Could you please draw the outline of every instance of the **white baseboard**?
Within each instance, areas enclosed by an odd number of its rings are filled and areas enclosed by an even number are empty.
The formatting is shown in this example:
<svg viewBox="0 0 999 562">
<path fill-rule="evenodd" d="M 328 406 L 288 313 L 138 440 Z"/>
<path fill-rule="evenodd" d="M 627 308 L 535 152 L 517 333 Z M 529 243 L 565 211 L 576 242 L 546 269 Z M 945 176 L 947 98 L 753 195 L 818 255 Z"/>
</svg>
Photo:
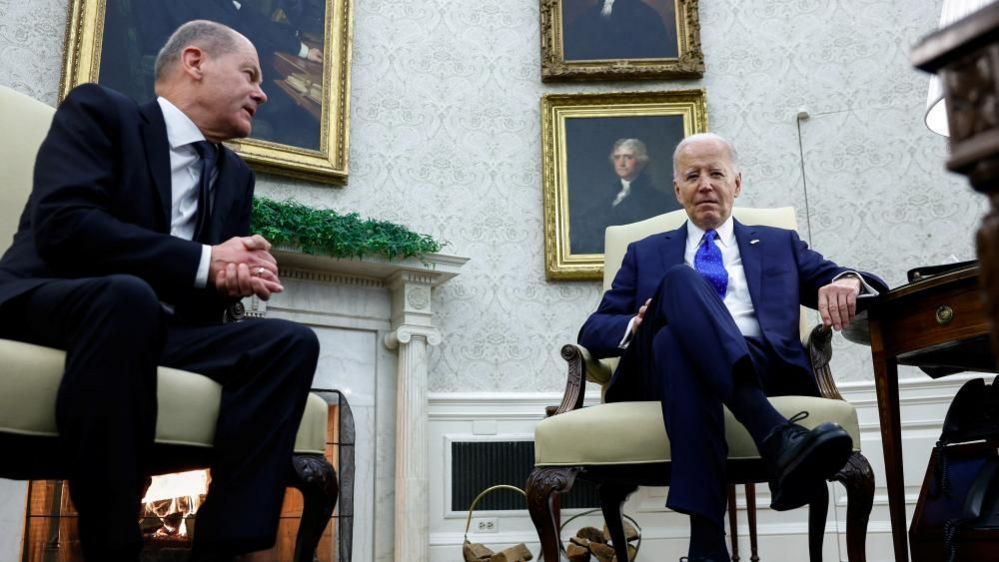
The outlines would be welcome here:
<svg viewBox="0 0 999 562">
<path fill-rule="evenodd" d="M 533 434 L 533 428 L 544 416 L 544 407 L 560 403 L 561 395 L 556 393 L 431 393 L 429 406 L 431 474 L 440 475 L 431 481 L 430 536 L 431 560 L 443 562 L 460 558 L 467 512 L 451 512 L 450 505 L 449 443 L 454 440 L 523 440 Z M 946 411 L 954 394 L 964 382 L 982 375 L 964 374 L 935 380 L 923 376 L 899 380 L 899 387 L 905 473 L 906 504 L 910 515 L 916 501 L 930 451 L 939 434 Z M 841 383 L 839 389 L 844 398 L 857 407 L 861 428 L 861 445 L 875 472 L 876 489 L 867 542 L 868 561 L 892 560 L 892 551 L 877 401 L 873 381 Z M 625 506 L 625 511 L 640 522 L 645 542 L 639 560 L 670 560 L 685 555 L 688 532 L 686 518 L 663 508 L 666 490 L 662 488 L 642 488 L 631 497 Z M 769 500 L 767 487 L 757 485 L 758 531 L 761 557 L 769 562 L 800 561 L 807 550 L 807 510 L 775 513 L 766 508 Z M 538 549 L 536 535 L 526 510 L 476 513 L 475 517 L 495 518 L 497 532 L 468 535 L 471 541 L 499 547 L 524 542 L 535 553 Z M 830 503 L 824 545 L 824 560 L 845 560 L 845 519 L 846 497 L 842 487 L 830 483 Z M 744 498 L 740 492 L 737 504 L 739 513 L 740 555 L 748 561 L 749 555 Z M 592 386 L 588 389 L 586 405 L 599 402 L 599 390 Z M 598 516 L 593 516 L 590 524 L 603 524 Z M 566 509 L 565 517 L 575 513 Z"/>
</svg>

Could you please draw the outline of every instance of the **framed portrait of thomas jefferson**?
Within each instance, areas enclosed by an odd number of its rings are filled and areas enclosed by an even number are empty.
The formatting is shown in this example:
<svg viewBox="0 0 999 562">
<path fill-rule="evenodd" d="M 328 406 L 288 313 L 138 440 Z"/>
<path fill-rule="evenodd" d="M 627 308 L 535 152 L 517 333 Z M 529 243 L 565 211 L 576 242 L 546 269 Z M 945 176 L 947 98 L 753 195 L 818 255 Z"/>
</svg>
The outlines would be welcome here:
<svg viewBox="0 0 999 562">
<path fill-rule="evenodd" d="M 268 101 L 261 106 L 254 117 L 251 137 L 226 143 L 257 170 L 324 182 L 345 182 L 348 170 L 349 84 L 352 0 L 70 0 L 63 74 L 60 89 L 60 99 L 80 83 L 95 82 L 121 92 L 141 103 L 154 100 L 154 63 L 158 52 L 172 32 L 188 20 L 203 19 L 225 24 L 249 38 L 257 48 Z"/>
<path fill-rule="evenodd" d="M 542 80 L 547 81 L 570 80 L 608 80 L 680 78 L 702 77 L 704 70 L 704 61 L 699 38 L 698 0 L 541 0 Z"/>
<path fill-rule="evenodd" d="M 600 279 L 603 273 L 604 231 L 608 226 L 633 223 L 681 208 L 672 186 L 672 154 L 677 144 L 686 136 L 707 131 L 705 90 L 593 94 L 553 94 L 542 97 L 543 195 L 544 205 L 546 276 L 549 280 L 579 280 Z"/>
</svg>

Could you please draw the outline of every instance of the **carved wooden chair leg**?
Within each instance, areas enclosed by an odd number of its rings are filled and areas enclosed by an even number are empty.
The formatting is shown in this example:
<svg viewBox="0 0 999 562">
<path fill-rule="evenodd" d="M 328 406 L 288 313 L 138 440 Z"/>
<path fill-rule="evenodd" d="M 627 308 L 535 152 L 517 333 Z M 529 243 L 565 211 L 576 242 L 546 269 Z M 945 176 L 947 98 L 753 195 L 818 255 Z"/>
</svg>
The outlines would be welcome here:
<svg viewBox="0 0 999 562">
<path fill-rule="evenodd" d="M 615 552 L 618 561 L 629 561 L 627 545 L 623 524 L 621 507 L 629 495 L 637 489 L 637 485 L 610 481 L 602 483 L 598 488 L 601 502 L 601 509 Z"/>
<path fill-rule="evenodd" d="M 543 559 L 547 562 L 555 562 L 561 559 L 561 542 L 559 536 L 559 522 L 553 512 L 553 494 L 565 493 L 570 490 L 579 471 L 579 467 L 541 467 L 533 469 L 527 481 L 526 492 L 528 509 L 539 538 L 542 548 Z"/>
<path fill-rule="evenodd" d="M 294 562 L 313 562 L 316 550 L 323 532 L 328 524 L 338 496 L 338 487 L 335 470 L 324 456 L 315 454 L 295 454 L 293 458 L 294 476 L 291 486 L 301 491 L 303 498 L 303 509 L 293 558 Z"/>
<path fill-rule="evenodd" d="M 740 558 L 738 550 L 738 520 L 736 500 L 736 486 L 733 484 L 728 484 L 728 510 L 730 530 L 731 554 L 731 562 L 739 562 Z"/>
<path fill-rule="evenodd" d="M 832 479 L 843 483 L 847 493 L 847 524 L 846 535 L 848 558 L 851 562 L 866 562 L 866 538 L 868 522 L 873 505 L 875 483 L 873 471 L 867 459 L 861 453 L 854 453 L 844 467 Z"/>
<path fill-rule="evenodd" d="M 750 562 L 759 562 L 758 547 L 756 502 L 755 487 L 755 483 L 746 483 L 745 489 L 747 508 L 747 518 L 749 527 L 750 545 Z"/>
<path fill-rule="evenodd" d="M 822 562 L 822 551 L 828 506 L 828 487 L 823 483 L 820 490 L 809 504 L 809 525 L 808 532 L 809 558 L 810 562 Z"/>
</svg>

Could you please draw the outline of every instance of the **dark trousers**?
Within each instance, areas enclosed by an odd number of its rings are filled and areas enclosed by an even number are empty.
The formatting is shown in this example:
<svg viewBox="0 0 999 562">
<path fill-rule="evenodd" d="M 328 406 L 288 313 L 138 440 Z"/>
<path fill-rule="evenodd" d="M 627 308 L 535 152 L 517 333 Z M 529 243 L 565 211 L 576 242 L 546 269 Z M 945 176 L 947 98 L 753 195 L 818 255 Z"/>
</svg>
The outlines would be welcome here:
<svg viewBox="0 0 999 562">
<path fill-rule="evenodd" d="M 0 307 L 0 330 L 2 336 L 67 350 L 66 365 L 56 404 L 57 425 L 69 473 L 71 496 L 78 511 L 82 546 L 88 562 L 136 560 L 141 546 L 138 511 L 155 432 L 157 411 L 156 372 L 157 364 L 201 373 L 221 383 L 223 388 L 212 458 L 212 481 L 208 498 L 198 514 L 197 549 L 237 553 L 268 548 L 274 543 L 284 488 L 291 470 L 291 453 L 318 358 L 318 340 L 309 328 L 282 320 L 252 320 L 228 325 L 186 326 L 173 322 L 146 281 L 126 274 L 106 277 L 50 281 Z"/>
<path fill-rule="evenodd" d="M 744 337 L 716 291 L 698 272 L 685 264 L 670 269 L 664 277 L 621 361 L 617 378 L 629 377 L 640 395 L 661 402 L 665 427 L 670 440 L 672 471 L 667 507 L 679 512 L 700 515 L 722 525 L 727 500 L 726 475 L 727 445 L 725 439 L 723 405 L 731 399 L 738 377 L 754 377 L 767 394 L 778 394 L 787 377 L 801 376 L 785 365 L 762 339 Z"/>
</svg>

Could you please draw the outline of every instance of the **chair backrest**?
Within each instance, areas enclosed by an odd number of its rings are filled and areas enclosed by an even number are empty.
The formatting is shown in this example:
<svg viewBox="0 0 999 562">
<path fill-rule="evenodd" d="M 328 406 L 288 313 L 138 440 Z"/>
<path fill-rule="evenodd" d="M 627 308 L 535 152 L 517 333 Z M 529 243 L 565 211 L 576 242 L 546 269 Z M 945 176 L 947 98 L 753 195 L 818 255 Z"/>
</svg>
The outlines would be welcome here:
<svg viewBox="0 0 999 562">
<path fill-rule="evenodd" d="M 34 165 L 38 149 L 49 129 L 54 111 L 52 107 L 4 86 L 0 86 L 0 253 L 9 246 L 18 225 L 19 218 L 32 187 Z"/>
<path fill-rule="evenodd" d="M 686 212 L 682 209 L 660 215 L 638 222 L 625 225 L 607 227 L 605 234 L 604 290 L 609 289 L 624 257 L 628 244 L 659 232 L 676 229 L 687 220 Z M 762 225 L 797 230 L 796 214 L 793 207 L 765 208 L 756 209 L 735 207 L 732 215 L 742 223 L 748 225 Z M 803 342 L 807 340 L 809 330 L 806 309 L 802 307 L 800 318 L 800 335 Z"/>
</svg>

